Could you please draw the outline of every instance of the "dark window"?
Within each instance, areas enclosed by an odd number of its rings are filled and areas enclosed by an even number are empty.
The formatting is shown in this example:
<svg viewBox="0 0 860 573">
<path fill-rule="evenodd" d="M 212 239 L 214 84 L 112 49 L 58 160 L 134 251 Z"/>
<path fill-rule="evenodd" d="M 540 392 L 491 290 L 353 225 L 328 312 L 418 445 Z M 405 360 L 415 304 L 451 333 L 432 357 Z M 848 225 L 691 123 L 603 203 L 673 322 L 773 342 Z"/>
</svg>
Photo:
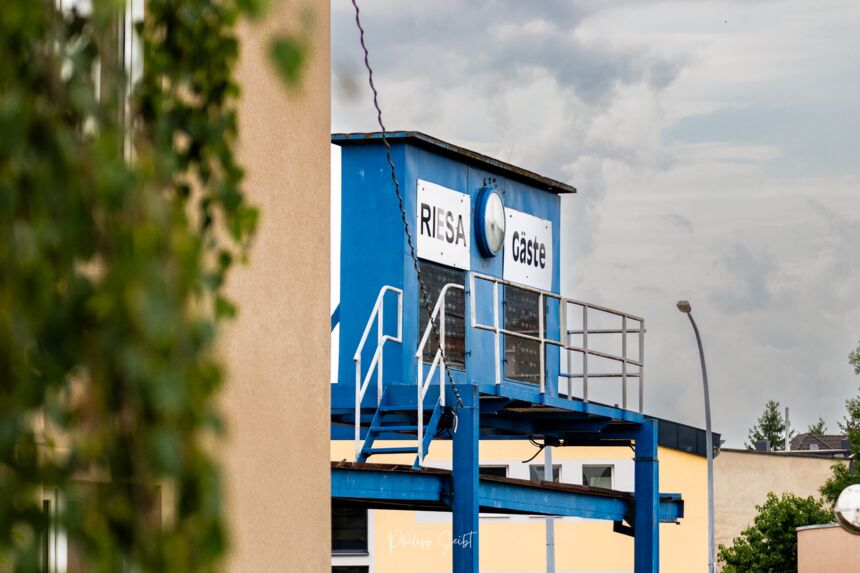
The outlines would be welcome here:
<svg viewBox="0 0 860 573">
<path fill-rule="evenodd" d="M 42 535 L 42 565 L 41 570 L 45 573 L 50 573 L 56 565 L 51 559 L 51 547 L 53 540 L 53 530 L 55 522 L 55 518 L 51 510 L 51 504 L 50 500 L 42 500 L 43 511 L 49 524 L 47 530 Z"/>
<path fill-rule="evenodd" d="M 504 293 L 504 326 L 506 330 L 532 336 L 539 336 L 539 294 L 512 286 L 505 286 Z M 540 343 L 508 335 L 505 339 L 505 367 L 504 374 L 507 379 L 536 384 L 540 384 Z"/>
<path fill-rule="evenodd" d="M 612 480 L 613 466 L 609 465 L 595 466 L 583 466 L 583 484 L 588 486 L 599 487 L 608 489 L 612 489 Z"/>
<path fill-rule="evenodd" d="M 484 475 L 503 477 L 507 477 L 507 466 L 479 466 L 479 474 Z"/>
<path fill-rule="evenodd" d="M 529 466 L 530 480 L 535 481 L 545 481 L 545 469 L 544 464 L 534 464 Z M 552 469 L 552 482 L 560 482 L 561 464 L 553 464 Z"/>
<path fill-rule="evenodd" d="M 369 566 L 365 565 L 352 565 L 348 566 L 332 566 L 332 573 L 369 573 Z"/>
<path fill-rule="evenodd" d="M 457 289 L 449 289 L 445 302 L 445 328 L 446 334 L 445 353 L 448 367 L 463 369 L 465 364 L 465 299 L 463 290 Z M 420 264 L 422 278 L 426 284 L 431 310 L 433 309 L 443 287 L 450 283 L 465 285 L 465 271 L 448 267 L 425 261 Z M 432 330 L 424 349 L 424 361 L 433 361 L 437 348 L 436 339 Z M 424 334 L 428 321 L 427 311 L 424 302 L 419 300 L 419 342 Z"/>
<path fill-rule="evenodd" d="M 342 505 L 335 502 L 332 506 L 332 553 L 368 554 L 368 516 L 367 509 Z"/>
</svg>

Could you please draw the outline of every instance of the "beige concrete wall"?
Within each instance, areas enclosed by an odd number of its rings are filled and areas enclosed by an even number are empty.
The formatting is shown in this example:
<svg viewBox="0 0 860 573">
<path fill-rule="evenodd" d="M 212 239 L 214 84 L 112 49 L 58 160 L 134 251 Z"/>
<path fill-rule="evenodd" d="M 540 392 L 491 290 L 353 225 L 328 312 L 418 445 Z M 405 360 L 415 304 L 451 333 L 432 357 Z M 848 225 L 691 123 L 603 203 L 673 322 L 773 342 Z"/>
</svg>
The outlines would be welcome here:
<svg viewBox="0 0 860 573">
<path fill-rule="evenodd" d="M 715 460 L 715 543 L 728 545 L 746 528 L 752 524 L 756 511 L 755 506 L 764 502 L 769 491 L 779 495 L 785 492 L 790 492 L 800 496 L 820 497 L 818 489 L 831 474 L 831 466 L 837 460 L 741 451 L 723 450 Z"/>
<path fill-rule="evenodd" d="M 798 573 L 846 573 L 860 570 L 860 536 L 853 535 L 845 531 L 836 525 L 824 525 L 798 529 Z"/>
<path fill-rule="evenodd" d="M 248 266 L 234 271 L 228 290 L 241 309 L 238 320 L 230 326 L 221 344 L 229 371 L 223 406 L 229 427 L 229 442 L 223 451 L 232 549 L 227 571 L 245 573 L 281 572 L 306 573 L 330 572 L 329 379 L 329 204 L 330 72 L 329 3 L 308 1 L 274 2 L 263 24 L 242 28 L 238 79 L 241 87 L 239 160 L 246 169 L 245 190 L 261 211 L 261 223 Z M 282 87 L 267 58 L 268 39 L 275 30 L 298 30 L 303 6 L 314 13 L 310 59 L 300 90 L 290 92 Z"/>
</svg>

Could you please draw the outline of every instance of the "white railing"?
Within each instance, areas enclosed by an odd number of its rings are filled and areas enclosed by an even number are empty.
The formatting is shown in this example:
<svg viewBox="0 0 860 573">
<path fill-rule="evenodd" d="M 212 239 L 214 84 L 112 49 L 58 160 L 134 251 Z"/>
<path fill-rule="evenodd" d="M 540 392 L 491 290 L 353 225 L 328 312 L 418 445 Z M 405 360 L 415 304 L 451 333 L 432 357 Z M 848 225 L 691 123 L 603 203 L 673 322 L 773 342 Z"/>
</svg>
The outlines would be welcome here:
<svg viewBox="0 0 860 573">
<path fill-rule="evenodd" d="M 438 372 L 439 384 L 439 401 L 441 406 L 445 407 L 445 389 L 446 367 L 443 351 L 445 347 L 446 333 L 445 299 L 450 289 L 465 291 L 464 286 L 454 283 L 449 283 L 442 288 L 435 304 L 416 353 L 417 369 L 416 383 L 417 387 L 417 432 L 419 465 L 423 465 L 423 433 L 424 399 L 430 387 L 434 375 Z M 424 350 L 438 317 L 439 328 L 439 344 L 426 376 L 424 374 Z"/>
<path fill-rule="evenodd" d="M 355 365 L 355 438 L 356 457 L 361 451 L 360 434 L 361 419 L 360 417 L 361 403 L 365 394 L 374 370 L 376 371 L 377 387 L 377 401 L 381 401 L 383 390 L 383 352 L 384 346 L 387 341 L 402 343 L 402 306 L 403 291 L 398 288 L 386 285 L 381 288 L 378 295 L 353 358 Z M 392 336 L 384 333 L 384 299 L 387 292 L 394 292 L 397 296 L 397 336 Z M 376 324 L 377 345 L 366 374 L 362 377 L 362 352 L 375 320 Z"/>
<path fill-rule="evenodd" d="M 628 378 L 637 378 L 639 383 L 638 410 L 643 412 L 644 386 L 644 319 L 635 315 L 589 303 L 563 297 L 557 294 L 525 286 L 494 277 L 471 272 L 470 277 L 470 311 L 472 328 L 494 332 L 495 383 L 500 384 L 502 380 L 501 365 L 501 335 L 537 342 L 540 346 L 540 365 L 539 380 L 541 393 L 546 393 L 545 351 L 548 344 L 561 349 L 566 368 L 559 372 L 559 377 L 568 379 L 567 399 L 573 399 L 572 379 L 583 379 L 583 400 L 588 402 L 588 382 L 590 378 L 620 378 L 622 382 L 622 408 L 627 409 Z M 500 326 L 499 309 L 499 285 L 513 287 L 538 295 L 538 335 L 512 331 Z M 493 325 L 479 323 L 476 311 L 476 281 L 483 281 L 492 284 Z M 620 355 L 589 348 L 589 335 L 621 335 L 621 351 Z M 559 320 L 559 339 L 546 337 L 545 303 L 547 299 L 557 301 Z M 588 329 L 589 310 L 621 319 L 621 329 Z M 599 358 L 621 364 L 621 372 L 589 372 L 588 357 Z M 568 319 L 571 306 L 582 309 L 582 329 L 572 329 L 568 328 Z M 631 333 L 638 335 L 638 354 L 636 359 L 630 357 L 628 351 L 628 337 Z M 579 353 L 582 357 L 582 373 L 572 373 L 570 363 L 571 353 Z M 582 346 L 571 344 L 570 335 L 582 336 Z M 631 365 L 636 370 L 630 371 Z"/>
</svg>

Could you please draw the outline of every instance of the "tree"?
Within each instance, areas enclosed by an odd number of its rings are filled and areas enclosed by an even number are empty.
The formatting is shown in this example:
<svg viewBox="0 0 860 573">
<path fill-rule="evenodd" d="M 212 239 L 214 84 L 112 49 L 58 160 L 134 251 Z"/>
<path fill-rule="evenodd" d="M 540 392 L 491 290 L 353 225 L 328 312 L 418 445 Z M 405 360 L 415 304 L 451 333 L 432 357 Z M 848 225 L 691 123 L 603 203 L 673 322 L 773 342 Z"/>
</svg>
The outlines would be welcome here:
<svg viewBox="0 0 860 573">
<path fill-rule="evenodd" d="M 779 402 L 771 400 L 766 403 L 764 411 L 748 434 L 748 438 L 747 449 L 754 449 L 757 441 L 767 439 L 774 450 L 785 450 L 785 424 L 783 416 L 780 410 L 780 406 Z M 789 440 L 795 435 L 792 430 Z"/>
<path fill-rule="evenodd" d="M 831 466 L 831 475 L 824 483 L 819 490 L 822 496 L 823 500 L 833 507 L 842 491 L 850 485 L 860 483 L 860 475 L 852 464 L 836 463 Z"/>
<path fill-rule="evenodd" d="M 845 401 L 846 413 L 842 422 L 838 423 L 840 430 L 846 435 L 851 460 L 850 464 L 836 463 L 831 466 L 832 474 L 820 488 L 820 492 L 825 500 L 832 506 L 836 503 L 839 495 L 846 486 L 860 483 L 860 472 L 857 467 L 857 461 L 860 456 L 860 396 L 856 396 Z M 860 374 L 860 347 L 849 355 L 849 362 L 854 368 L 856 374 Z"/>
<path fill-rule="evenodd" d="M 731 546 L 719 545 L 718 558 L 724 565 L 722 572 L 727 573 L 769 573 L 773 572 L 788 573 L 797 572 L 797 543 L 796 528 L 802 526 L 831 523 L 833 519 L 832 512 L 812 497 L 802 498 L 786 492 L 779 498 L 772 492 L 767 495 L 766 503 L 756 506 L 757 513 L 752 526 L 744 530 L 739 537 L 735 538 Z"/>
<path fill-rule="evenodd" d="M 145 20 L 135 28 L 142 41 L 143 72 L 132 95 L 118 53 L 118 24 L 126 17 L 122 0 L 94 0 L 88 15 L 54 8 L 59 3 L 11 0 L 0 11 L 0 353 L 0 567 L 25 572 L 48 570 L 39 560 L 48 529 L 60 528 L 91 571 L 213 571 L 227 546 L 215 449 L 224 430 L 216 403 L 223 373 L 213 345 L 221 322 L 236 311 L 221 289 L 233 264 L 246 258 L 258 216 L 241 191 L 242 170 L 235 160 L 237 84 L 233 72 L 239 48 L 235 29 L 241 18 L 259 14 L 260 0 L 147 0 Z M 285 78 L 298 60 L 285 39 L 274 39 L 271 50 Z M 63 503 L 53 524 L 42 510 L 41 489 L 56 491 Z M 83 474 L 100 476 L 97 485 L 75 481 Z M 163 521 L 156 517 L 164 503 L 171 518 Z M 53 447 L 56 436 L 68 443 L 64 451 Z"/>
<path fill-rule="evenodd" d="M 809 426 L 807 432 L 812 435 L 817 436 L 821 436 L 826 434 L 827 430 L 826 423 L 820 416 L 817 422 Z"/>
<path fill-rule="evenodd" d="M 857 348 L 849 354 L 849 362 L 854 368 L 855 374 L 860 375 L 860 343 Z"/>
</svg>

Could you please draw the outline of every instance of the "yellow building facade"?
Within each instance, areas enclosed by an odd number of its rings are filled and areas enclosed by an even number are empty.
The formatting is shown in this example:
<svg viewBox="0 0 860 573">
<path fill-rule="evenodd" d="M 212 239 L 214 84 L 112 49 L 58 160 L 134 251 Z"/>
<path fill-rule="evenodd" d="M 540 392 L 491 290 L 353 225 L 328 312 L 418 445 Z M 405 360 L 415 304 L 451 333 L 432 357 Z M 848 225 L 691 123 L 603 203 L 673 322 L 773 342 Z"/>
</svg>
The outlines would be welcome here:
<svg viewBox="0 0 860 573">
<path fill-rule="evenodd" d="M 335 551 L 332 562 L 335 573 L 439 573 L 451 571 L 451 514 L 419 511 L 369 510 L 367 517 L 367 547 L 365 551 Z M 677 525 L 665 524 L 660 527 L 661 572 L 686 573 L 705 570 L 707 559 L 707 469 L 704 456 L 660 446 L 660 492 L 681 493 L 685 503 L 685 516 Z M 554 519 L 556 572 L 624 572 L 633 570 L 633 538 L 614 532 L 612 522 L 565 517 Z M 485 573 L 537 573 L 546 571 L 546 521 L 544 517 L 485 515 L 480 520 L 480 568 Z M 562 447 L 552 451 L 554 478 L 564 483 L 591 485 L 610 485 L 614 490 L 633 491 L 633 451 L 626 447 Z M 543 453 L 526 463 L 538 450 L 526 441 L 481 441 L 480 454 L 482 471 L 497 472 L 512 478 L 533 479 L 537 470 L 542 477 Z M 436 440 L 425 462 L 428 467 L 451 468 L 451 441 Z M 350 441 L 332 441 L 331 460 L 354 460 L 354 443 Z M 381 455 L 371 458 L 374 463 L 412 464 L 413 458 L 407 455 Z M 606 468 L 611 468 L 609 477 L 592 477 L 607 473 Z"/>
</svg>

